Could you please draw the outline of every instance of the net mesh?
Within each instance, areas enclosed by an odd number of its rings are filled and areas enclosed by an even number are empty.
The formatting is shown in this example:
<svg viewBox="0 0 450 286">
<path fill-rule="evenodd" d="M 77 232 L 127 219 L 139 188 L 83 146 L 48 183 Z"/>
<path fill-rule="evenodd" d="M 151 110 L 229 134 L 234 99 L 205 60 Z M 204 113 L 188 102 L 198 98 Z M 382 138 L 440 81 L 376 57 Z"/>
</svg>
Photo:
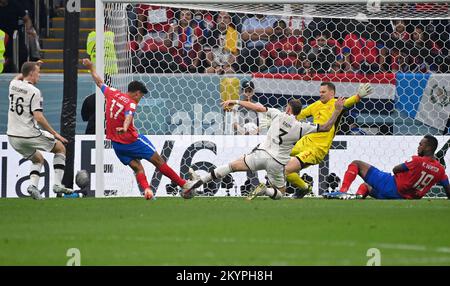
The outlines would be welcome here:
<svg viewBox="0 0 450 286">
<path fill-rule="evenodd" d="M 361 4 L 347 4 L 343 3 L 327 4 L 263 4 L 210 4 L 179 4 L 181 5 L 172 4 L 169 6 L 165 4 L 156 4 L 162 7 L 172 7 L 180 9 L 185 8 L 193 10 L 226 11 L 233 13 L 245 13 L 252 14 L 256 13 L 275 16 L 296 17 L 306 17 L 341 18 L 357 19 L 361 20 L 368 19 L 423 19 L 427 20 L 434 19 L 449 19 L 449 8 L 448 3 L 390 3 L 387 1 L 367 1 L 367 3 Z"/>
<path fill-rule="evenodd" d="M 263 138 L 268 126 L 265 118 L 235 107 L 230 110 L 223 110 L 220 104 L 225 99 L 251 100 L 267 106 L 282 109 L 291 98 L 299 98 L 305 107 L 319 100 L 320 83 L 325 81 L 334 82 L 337 96 L 349 97 L 355 94 L 360 83 L 370 82 L 375 92 L 348 109 L 341 120 L 334 142 L 328 154 L 312 166 L 301 171 L 306 180 L 310 179 L 316 195 L 334 188 L 332 181 L 342 177 L 351 160 L 363 160 L 387 171 L 416 154 L 418 142 L 426 134 L 436 135 L 441 146 L 448 141 L 449 117 L 450 48 L 448 3 L 359 5 L 341 4 L 306 5 L 296 4 L 274 5 L 208 4 L 195 5 L 179 4 L 168 5 L 125 3 L 105 5 L 105 28 L 114 33 L 116 60 L 105 59 L 105 66 L 118 65 L 117 73 L 109 74 L 112 86 L 125 91 L 128 82 L 139 79 L 150 89 L 150 96 L 142 99 L 135 117 L 135 123 L 140 133 L 148 135 L 161 155 L 185 178 L 190 165 L 201 173 L 228 162 L 252 150 Z M 207 195 L 243 195 L 258 182 L 265 182 L 265 172 L 234 174 L 219 182 L 202 187 L 200 191 Z M 109 147 L 105 159 L 113 166 L 104 188 L 120 195 L 141 195 L 130 169 L 120 164 Z M 159 195 L 177 194 L 175 187 L 146 161 L 147 176 Z M 427 195 L 435 197 L 445 196 L 440 187 L 436 187 Z M 441 152 L 445 161 L 446 152 Z"/>
</svg>

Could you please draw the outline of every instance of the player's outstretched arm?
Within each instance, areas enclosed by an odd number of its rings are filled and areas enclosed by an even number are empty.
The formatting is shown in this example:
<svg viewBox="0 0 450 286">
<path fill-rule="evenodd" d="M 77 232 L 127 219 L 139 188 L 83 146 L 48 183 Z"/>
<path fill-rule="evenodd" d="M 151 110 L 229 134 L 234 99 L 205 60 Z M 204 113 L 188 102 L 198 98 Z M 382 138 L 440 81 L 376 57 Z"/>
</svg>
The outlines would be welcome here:
<svg viewBox="0 0 450 286">
<path fill-rule="evenodd" d="M 345 104 L 343 105 L 347 108 L 349 108 L 351 107 L 360 101 L 360 99 L 365 97 L 373 92 L 373 88 L 372 87 L 369 83 L 364 83 L 366 84 L 360 84 L 360 85 L 356 94 L 352 96 L 345 100 Z"/>
<path fill-rule="evenodd" d="M 224 101 L 220 104 L 222 105 L 224 109 L 234 104 L 240 105 L 245 108 L 256 112 L 266 112 L 267 110 L 267 108 L 260 104 L 259 103 L 257 104 L 250 102 L 246 101 L 232 100 L 226 100 L 228 101 Z"/>
<path fill-rule="evenodd" d="M 343 109 L 344 108 L 345 98 L 341 97 L 337 99 L 335 105 L 335 109 L 330 119 L 324 125 L 320 125 L 318 129 L 318 132 L 327 132 L 330 130 L 337 120 Z"/>
<path fill-rule="evenodd" d="M 408 170 L 405 165 L 406 164 L 400 164 L 394 167 L 392 172 L 395 174 L 408 171 Z"/>
<path fill-rule="evenodd" d="M 95 67 L 91 61 L 89 59 L 85 58 L 86 59 L 82 59 L 82 61 L 83 65 L 87 67 L 90 71 L 91 75 L 95 82 L 98 87 L 101 88 L 104 83 L 103 79 L 96 73 Z"/>
<path fill-rule="evenodd" d="M 125 119 L 122 127 L 118 127 L 117 126 L 116 131 L 118 134 L 122 134 L 126 133 L 132 121 L 133 116 L 130 114 L 125 116 Z"/>
<path fill-rule="evenodd" d="M 34 111 L 33 114 L 33 116 L 36 121 L 39 125 L 41 127 L 45 130 L 51 133 L 55 138 L 59 140 L 63 143 L 68 143 L 68 140 L 60 135 L 58 132 L 56 132 L 48 122 L 47 120 L 41 111 Z"/>
</svg>

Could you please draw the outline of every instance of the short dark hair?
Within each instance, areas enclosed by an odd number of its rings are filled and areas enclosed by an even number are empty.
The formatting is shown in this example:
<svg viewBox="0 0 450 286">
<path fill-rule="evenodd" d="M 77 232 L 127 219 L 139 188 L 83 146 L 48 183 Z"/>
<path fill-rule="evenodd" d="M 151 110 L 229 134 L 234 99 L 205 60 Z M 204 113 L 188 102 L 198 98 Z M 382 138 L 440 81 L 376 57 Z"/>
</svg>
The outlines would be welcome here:
<svg viewBox="0 0 450 286">
<path fill-rule="evenodd" d="M 427 141 L 427 146 L 431 147 L 432 149 L 433 154 L 436 150 L 438 146 L 438 141 L 434 136 L 430 135 L 425 135 L 424 137 Z"/>
<path fill-rule="evenodd" d="M 302 104 L 300 100 L 296 99 L 293 99 L 288 102 L 289 105 L 292 109 L 292 113 L 296 116 L 301 113 L 302 108 Z"/>
<path fill-rule="evenodd" d="M 323 82 L 319 85 L 322 86 L 326 86 L 330 89 L 335 93 L 336 92 L 336 88 L 334 84 L 330 82 Z"/>
<path fill-rule="evenodd" d="M 275 21 L 273 25 L 273 28 L 277 28 L 278 26 L 283 29 L 287 28 L 287 26 L 286 21 L 282 20 L 277 20 L 279 21 Z"/>
<path fill-rule="evenodd" d="M 26 77 L 32 72 L 33 72 L 38 64 L 35 62 L 26 62 L 22 65 L 21 70 L 21 72 L 24 77 Z"/>
<path fill-rule="evenodd" d="M 128 88 L 128 92 L 131 92 L 140 91 L 145 94 L 149 93 L 146 87 L 142 82 L 138 81 L 133 81 L 129 83 Z"/>
<path fill-rule="evenodd" d="M 255 85 L 254 85 L 253 81 L 249 80 L 244 80 L 246 81 L 243 81 L 241 85 L 242 89 L 244 89 L 244 90 L 248 88 L 252 89 L 253 90 L 255 89 Z"/>
</svg>

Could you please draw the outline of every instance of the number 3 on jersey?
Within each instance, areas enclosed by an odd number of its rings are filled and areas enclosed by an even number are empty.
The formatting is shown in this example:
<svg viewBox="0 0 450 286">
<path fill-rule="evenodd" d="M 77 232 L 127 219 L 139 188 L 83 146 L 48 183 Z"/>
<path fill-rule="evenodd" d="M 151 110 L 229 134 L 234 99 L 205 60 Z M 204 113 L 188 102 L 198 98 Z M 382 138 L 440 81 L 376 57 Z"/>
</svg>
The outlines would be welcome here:
<svg viewBox="0 0 450 286">
<path fill-rule="evenodd" d="M 117 119 L 117 118 L 120 113 L 124 108 L 124 105 L 123 105 L 119 103 L 115 100 L 113 98 L 112 103 L 110 109 L 110 118 L 112 118 Z M 113 110 L 116 105 L 118 108 L 116 112 L 114 114 Z"/>
</svg>

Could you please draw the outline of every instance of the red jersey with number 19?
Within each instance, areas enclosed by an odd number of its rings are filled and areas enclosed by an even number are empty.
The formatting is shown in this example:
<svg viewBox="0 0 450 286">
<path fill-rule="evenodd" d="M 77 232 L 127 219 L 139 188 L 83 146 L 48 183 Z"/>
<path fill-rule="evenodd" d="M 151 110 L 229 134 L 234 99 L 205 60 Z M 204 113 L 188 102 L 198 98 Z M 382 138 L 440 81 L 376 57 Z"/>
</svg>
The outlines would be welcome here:
<svg viewBox="0 0 450 286">
<path fill-rule="evenodd" d="M 133 115 L 135 112 L 137 104 L 129 95 L 121 92 L 104 84 L 103 83 L 101 89 L 106 99 L 105 115 L 106 119 L 106 137 L 112 141 L 124 144 L 129 144 L 135 142 L 138 138 L 138 134 L 136 129 L 132 121 L 126 133 L 118 134 L 116 130 L 117 127 L 123 127 L 124 120 L 126 115 Z"/>
<path fill-rule="evenodd" d="M 413 156 L 411 161 L 403 163 L 403 167 L 405 171 L 395 174 L 395 178 L 398 192 L 403 198 L 410 199 L 420 199 L 430 190 L 432 186 L 438 183 L 444 186 L 449 184 L 447 175 L 446 175 L 444 167 L 438 161 L 433 158 L 427 157 Z"/>
</svg>

